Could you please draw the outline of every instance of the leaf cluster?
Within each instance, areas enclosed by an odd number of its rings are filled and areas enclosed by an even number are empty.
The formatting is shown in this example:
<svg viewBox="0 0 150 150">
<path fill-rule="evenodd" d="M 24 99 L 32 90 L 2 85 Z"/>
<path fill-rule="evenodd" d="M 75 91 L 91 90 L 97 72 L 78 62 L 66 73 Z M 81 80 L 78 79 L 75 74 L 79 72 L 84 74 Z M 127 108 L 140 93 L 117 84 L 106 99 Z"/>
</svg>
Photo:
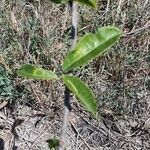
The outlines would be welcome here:
<svg viewBox="0 0 150 150">
<path fill-rule="evenodd" d="M 28 64 L 23 65 L 18 69 L 17 74 L 24 77 L 32 79 L 43 80 L 61 80 L 70 91 L 76 96 L 79 101 L 91 114 L 94 118 L 97 118 L 97 106 L 94 94 L 93 93 L 90 89 L 83 81 L 76 77 L 70 74 L 69 72 L 84 65 L 98 56 L 102 56 L 106 51 L 118 41 L 121 36 L 122 32 L 117 28 L 108 26 L 109 27 L 105 27 L 99 28 L 95 34 L 89 33 L 80 38 L 80 39 L 77 43 L 74 49 L 71 50 L 66 56 L 62 66 L 63 73 L 59 76 L 54 72 L 52 71 L 43 69 L 37 66 L 32 65 Z M 96 0 L 49 0 L 55 3 L 59 3 L 60 4 L 69 2 L 76 1 L 84 5 L 85 5 L 96 8 Z M 51 139 L 47 141 L 50 149 L 54 149 L 58 146 L 60 145 L 59 140 L 55 139 Z"/>
<path fill-rule="evenodd" d="M 82 37 L 81 38 L 77 43 L 77 44 L 74 49 L 69 52 L 66 57 L 62 65 L 64 74 L 62 73 L 63 74 L 59 77 L 55 72 L 47 70 L 28 64 L 22 65 L 19 69 L 17 73 L 21 76 L 32 79 L 43 80 L 59 80 L 63 81 L 70 91 L 74 93 L 74 94 L 82 105 L 91 113 L 93 117 L 96 117 L 96 113 L 97 109 L 96 101 L 93 93 L 87 85 L 82 81 L 78 78 L 69 74 L 69 72 L 84 65 L 96 57 L 102 55 L 112 46 L 118 41 L 122 33 L 118 28 L 107 26 L 109 27 L 103 27 L 98 29 L 98 31 L 94 34 L 89 33 Z"/>
</svg>

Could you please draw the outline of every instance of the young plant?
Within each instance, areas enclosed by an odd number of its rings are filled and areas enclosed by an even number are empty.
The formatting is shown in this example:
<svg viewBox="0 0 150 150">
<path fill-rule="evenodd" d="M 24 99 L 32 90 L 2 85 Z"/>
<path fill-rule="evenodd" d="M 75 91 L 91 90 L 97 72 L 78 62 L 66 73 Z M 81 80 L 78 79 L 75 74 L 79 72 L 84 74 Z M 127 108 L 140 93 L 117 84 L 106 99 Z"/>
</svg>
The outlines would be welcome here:
<svg viewBox="0 0 150 150">
<path fill-rule="evenodd" d="M 61 76 L 57 76 L 57 74 L 51 71 L 47 70 L 28 64 L 23 65 L 18 69 L 17 74 L 24 77 L 32 79 L 43 80 L 59 80 L 63 81 L 70 91 L 73 92 L 86 109 L 95 117 L 96 117 L 96 102 L 94 96 L 92 92 L 85 83 L 84 83 L 78 78 L 74 76 L 69 74 L 68 72 L 85 64 L 96 57 L 105 53 L 107 49 L 115 43 L 119 39 L 121 35 L 121 31 L 118 29 L 114 27 L 103 27 L 98 29 L 98 31 L 94 34 L 89 33 L 81 38 L 78 42 L 75 48 L 69 52 L 64 61 L 63 66 L 63 71 L 65 74 L 61 73 L 63 74 Z"/>
<path fill-rule="evenodd" d="M 84 65 L 96 57 L 104 54 L 106 51 L 108 49 L 116 43 L 119 39 L 122 33 L 118 28 L 107 26 L 108 27 L 103 27 L 98 29 L 95 34 L 91 33 L 89 33 L 80 38 L 76 45 L 76 39 L 74 39 L 72 46 L 72 50 L 67 54 L 62 66 L 63 73 L 59 76 L 55 72 L 47 70 L 28 64 L 23 65 L 18 69 L 17 74 L 24 77 L 32 79 L 43 80 L 59 80 L 63 82 L 66 87 L 65 94 L 65 106 L 67 110 L 63 110 L 68 113 L 70 110 L 68 104 L 69 106 L 69 93 L 70 91 L 76 96 L 78 101 L 88 110 L 95 119 L 97 116 L 97 106 L 94 94 L 93 93 L 87 85 L 77 77 L 73 76 L 70 72 Z M 68 114 L 64 113 L 64 117 L 62 133 L 61 141 L 60 143 L 65 143 L 65 136 L 66 128 L 68 120 Z M 96 0 L 74 0 L 89 6 L 96 7 Z M 58 3 L 62 3 L 71 2 L 68 0 L 51 0 L 53 2 Z M 72 31 L 73 34 L 77 31 L 76 28 L 73 23 L 72 23 L 75 30 L 76 31 Z M 65 149 L 65 148 L 64 144 L 58 149 Z M 77 24 L 78 23 L 73 20 L 72 22 L 74 22 L 77 26 Z M 72 5 L 73 5 L 74 1 L 71 1 Z"/>
</svg>

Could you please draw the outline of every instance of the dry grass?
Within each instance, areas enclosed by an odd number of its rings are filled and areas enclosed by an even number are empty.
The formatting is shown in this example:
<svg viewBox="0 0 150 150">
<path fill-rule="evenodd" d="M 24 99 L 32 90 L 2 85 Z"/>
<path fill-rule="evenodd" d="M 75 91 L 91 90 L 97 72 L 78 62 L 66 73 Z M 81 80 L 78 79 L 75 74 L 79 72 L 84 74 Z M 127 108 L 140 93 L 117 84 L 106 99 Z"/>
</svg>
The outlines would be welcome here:
<svg viewBox="0 0 150 150">
<path fill-rule="evenodd" d="M 150 134 L 149 130 L 150 118 L 150 69 L 149 30 L 145 28 L 134 33 L 134 31 L 150 25 L 150 16 L 149 11 L 150 5 L 148 0 L 115 0 L 113 1 L 107 0 L 98 1 L 99 7 L 94 11 L 85 7 L 79 9 L 80 13 L 78 35 L 81 36 L 87 32 L 94 32 L 98 27 L 108 25 L 114 25 L 120 27 L 125 33 L 132 32 L 122 37 L 119 43 L 115 46 L 104 56 L 100 58 L 96 58 L 93 62 L 74 72 L 79 76 L 91 87 L 96 95 L 99 108 L 100 120 L 96 121 L 90 118 L 88 114 L 78 105 L 72 96 L 72 112 L 70 118 L 70 122 L 68 130 L 68 138 L 67 149 L 80 150 L 92 149 L 95 150 L 125 150 L 140 149 L 145 150 L 150 149 Z M 62 84 L 58 82 L 44 81 L 37 81 L 22 79 L 16 76 L 15 71 L 22 63 L 30 63 L 40 65 L 48 69 L 55 70 L 59 73 L 61 70 L 61 64 L 66 53 L 69 49 L 70 45 L 70 23 L 71 19 L 68 12 L 68 8 L 64 5 L 55 5 L 46 0 L 41 1 L 43 2 L 22 0 L 10 1 L 1 0 L 0 13 L 0 22 L 1 26 L 0 33 L 0 45 L 1 49 L 0 58 L 0 65 L 5 69 L 7 78 L 11 81 L 10 85 L 13 89 L 11 94 L 0 96 L 0 102 L 8 101 L 7 105 L 0 110 L 0 138 L 4 139 L 5 143 L 5 149 L 11 149 L 15 144 L 19 150 L 26 149 L 38 150 L 42 149 L 44 150 L 48 149 L 45 141 L 49 138 L 59 137 L 61 129 L 63 97 L 63 92 L 64 88 Z M 18 124 L 15 131 L 12 131 L 13 123 L 18 119 L 24 121 Z M 19 136 L 15 136 L 15 132 Z"/>
</svg>

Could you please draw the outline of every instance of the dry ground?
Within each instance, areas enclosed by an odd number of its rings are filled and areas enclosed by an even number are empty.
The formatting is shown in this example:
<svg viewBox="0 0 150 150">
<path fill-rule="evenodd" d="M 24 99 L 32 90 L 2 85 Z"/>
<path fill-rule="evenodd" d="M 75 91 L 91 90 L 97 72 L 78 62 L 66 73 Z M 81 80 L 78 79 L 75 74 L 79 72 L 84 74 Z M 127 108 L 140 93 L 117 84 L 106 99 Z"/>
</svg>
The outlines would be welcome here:
<svg viewBox="0 0 150 150">
<path fill-rule="evenodd" d="M 95 93 L 99 107 L 99 121 L 93 120 L 89 115 L 76 101 L 74 97 L 71 98 L 72 111 L 70 116 L 69 127 L 67 133 L 67 150 L 150 150 L 150 54 L 149 40 L 150 14 L 150 4 L 149 0 L 98 0 L 98 10 L 93 10 L 86 7 L 79 7 L 80 16 L 79 23 L 78 36 L 82 36 L 86 32 L 93 32 L 99 27 L 107 25 L 114 25 L 122 29 L 125 34 L 117 44 L 104 56 L 96 59 L 81 69 L 73 72 L 87 83 L 88 83 Z M 47 81 L 39 81 L 29 80 L 18 77 L 15 73 L 20 64 L 27 63 L 38 64 L 48 69 L 55 70 L 59 73 L 61 71 L 61 67 L 64 57 L 70 46 L 70 25 L 71 19 L 68 11 L 68 7 L 64 5 L 55 5 L 47 0 L 9 0 L 0 0 L 0 94 L 0 150 L 3 150 L 3 144 L 5 150 L 47 150 L 48 148 L 46 141 L 50 138 L 58 138 L 61 132 L 64 90 L 63 83 Z"/>
</svg>

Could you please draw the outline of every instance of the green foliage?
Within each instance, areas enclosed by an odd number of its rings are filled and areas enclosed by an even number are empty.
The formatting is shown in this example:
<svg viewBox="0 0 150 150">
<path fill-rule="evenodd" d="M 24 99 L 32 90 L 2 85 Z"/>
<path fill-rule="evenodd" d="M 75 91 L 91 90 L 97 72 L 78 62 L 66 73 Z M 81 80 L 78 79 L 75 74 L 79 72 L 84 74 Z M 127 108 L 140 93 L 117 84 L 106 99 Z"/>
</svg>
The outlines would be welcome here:
<svg viewBox="0 0 150 150">
<path fill-rule="evenodd" d="M 77 96 L 79 100 L 89 112 L 91 112 L 94 117 L 96 117 L 96 109 L 97 111 L 96 101 L 94 95 L 88 86 L 83 83 L 79 78 L 73 76 L 65 75 L 63 76 L 62 77 L 62 78 L 65 84 L 69 89 L 71 91 Z"/>
<path fill-rule="evenodd" d="M 47 70 L 37 67 L 34 66 L 29 64 L 25 64 L 27 65 L 22 65 L 17 72 L 18 75 L 21 76 L 26 77 L 31 79 L 46 80 L 51 80 L 58 79 L 57 75 L 51 71 Z"/>
<path fill-rule="evenodd" d="M 98 30 L 95 34 L 88 34 L 82 37 L 77 44 L 75 48 L 70 52 L 69 53 L 66 57 L 64 61 L 63 68 L 64 71 L 67 72 L 74 69 L 75 68 L 80 67 L 80 66 L 85 64 L 94 58 L 100 55 L 101 55 L 116 42 L 118 41 L 122 33 L 119 29 L 114 27 L 109 27 L 103 27 L 99 29 Z"/>
<path fill-rule="evenodd" d="M 117 42 L 120 37 L 122 32 L 117 28 L 113 27 L 102 27 L 94 34 L 88 34 L 82 37 L 80 41 L 77 44 L 74 50 L 69 53 L 64 61 L 63 68 L 64 71 L 67 72 L 84 64 L 88 62 L 92 59 L 100 55 L 104 54 L 105 51 L 106 53 L 107 48 L 111 47 L 115 42 Z M 76 77 L 68 75 L 62 75 L 62 77 L 61 77 L 65 84 L 69 89 L 69 90 L 73 92 L 79 100 L 90 113 L 95 117 L 96 117 L 96 109 L 97 111 L 96 101 L 93 94 L 88 86 L 84 84 L 81 80 Z M 55 79 L 59 79 L 57 75 L 51 71 L 47 70 L 27 64 L 28 65 L 25 65 L 21 66 L 17 73 L 18 73 L 18 75 L 26 77 L 32 79 L 51 80 Z"/>
<path fill-rule="evenodd" d="M 82 4 L 96 8 L 96 0 L 74 0 L 80 2 Z"/>
<path fill-rule="evenodd" d="M 9 78 L 9 76 L 6 70 L 1 66 L 0 67 L 0 95 L 3 96 L 10 96 L 12 94 L 12 90 L 11 81 Z"/>
<path fill-rule="evenodd" d="M 118 28 L 107 26 L 109 27 L 103 27 L 98 29 L 98 30 L 95 34 L 91 34 L 91 33 L 87 34 L 80 39 L 75 47 L 66 57 L 63 64 L 63 71 L 66 73 L 89 62 L 91 60 L 100 55 L 104 54 L 108 48 L 115 44 L 114 43 L 118 41 L 122 33 Z M 95 98 L 92 92 L 89 87 L 82 82 L 79 78 L 73 76 L 67 75 L 62 75 L 61 78 L 70 91 L 72 91 L 79 100 L 90 113 L 95 117 L 96 117 L 96 113 L 97 107 Z M 28 64 L 20 67 L 18 71 L 18 75 L 26 77 L 31 79 L 48 80 L 59 79 L 57 75 L 54 72 L 37 67 L 36 67 L 32 65 Z M 82 4 L 87 5 L 92 7 L 96 7 L 96 0 L 73 0 L 71 1 L 76 1 Z M 70 0 L 49 0 L 51 1 L 58 4 L 59 3 L 63 3 L 70 2 Z M 55 145 L 55 141 L 51 140 L 50 139 L 49 144 Z M 34 47 L 34 43 L 33 41 L 33 45 Z M 57 140 L 56 143 L 58 142 Z"/>
<path fill-rule="evenodd" d="M 59 140 L 57 139 L 50 139 L 45 142 L 47 142 L 50 149 L 56 149 L 59 145 Z"/>
</svg>

